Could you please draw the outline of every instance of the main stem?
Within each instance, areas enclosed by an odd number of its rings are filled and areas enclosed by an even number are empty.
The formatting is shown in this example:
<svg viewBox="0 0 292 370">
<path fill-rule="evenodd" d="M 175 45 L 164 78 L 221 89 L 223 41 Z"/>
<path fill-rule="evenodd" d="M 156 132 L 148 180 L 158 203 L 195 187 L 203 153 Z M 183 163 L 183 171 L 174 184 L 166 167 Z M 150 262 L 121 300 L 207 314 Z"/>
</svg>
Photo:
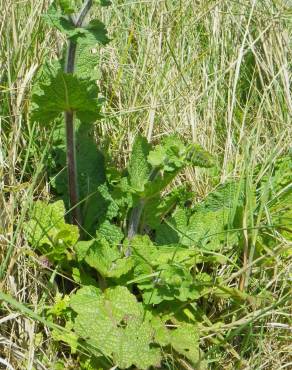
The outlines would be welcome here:
<svg viewBox="0 0 292 370">
<path fill-rule="evenodd" d="M 72 222 L 80 227 L 81 227 L 82 223 L 81 214 L 79 204 L 78 184 L 77 173 L 77 169 L 75 147 L 74 113 L 73 111 L 66 111 L 64 114 L 66 130 L 67 152 L 68 183 L 69 191 L 69 196 L 72 218 Z M 75 66 L 76 50 L 77 45 L 75 40 L 69 40 L 67 59 L 64 71 L 67 73 L 74 73 Z M 70 18 L 75 27 L 82 27 L 84 21 L 92 5 L 92 0 L 87 0 L 84 4 L 76 19 Z"/>
</svg>

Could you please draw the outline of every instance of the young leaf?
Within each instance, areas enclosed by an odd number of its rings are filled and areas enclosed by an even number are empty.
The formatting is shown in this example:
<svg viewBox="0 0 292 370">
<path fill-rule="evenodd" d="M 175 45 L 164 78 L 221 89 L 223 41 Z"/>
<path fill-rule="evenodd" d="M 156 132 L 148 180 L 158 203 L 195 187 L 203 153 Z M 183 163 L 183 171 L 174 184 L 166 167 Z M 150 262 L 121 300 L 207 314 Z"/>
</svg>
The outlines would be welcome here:
<svg viewBox="0 0 292 370">
<path fill-rule="evenodd" d="M 141 304 L 137 302 L 135 296 L 130 293 L 125 287 L 108 288 L 101 296 L 95 294 L 89 296 L 88 288 L 81 288 L 71 299 L 71 307 L 78 314 L 74 323 L 74 328 L 75 332 L 97 351 L 101 351 L 106 356 L 110 356 L 113 360 L 115 365 L 122 369 L 130 368 L 133 365 L 140 369 L 147 369 L 152 366 L 156 368 L 160 366 L 161 356 L 159 349 L 150 347 L 153 342 L 153 329 L 147 321 L 143 321 L 144 312 Z"/>
<path fill-rule="evenodd" d="M 37 201 L 34 206 L 30 216 L 30 220 L 25 225 L 25 233 L 29 241 L 35 248 L 40 248 L 43 253 L 47 254 L 49 258 L 58 260 L 63 256 L 67 248 L 72 247 L 75 245 L 79 237 L 78 227 L 73 225 L 66 224 L 64 220 L 65 210 L 64 203 L 60 201 L 50 204 L 41 201 Z"/>
<path fill-rule="evenodd" d="M 149 180 L 151 168 L 147 161 L 147 157 L 149 153 L 151 147 L 148 143 L 146 139 L 139 134 L 136 138 L 133 146 L 128 168 L 130 184 L 133 189 L 138 192 L 143 192 L 145 185 Z"/>
<path fill-rule="evenodd" d="M 78 1 L 79 4 L 77 4 L 76 5 L 76 0 L 57 0 L 57 4 L 59 5 L 61 9 L 64 14 L 71 14 L 75 12 L 76 12 L 77 8 L 78 5 L 80 6 L 81 1 Z"/>
<path fill-rule="evenodd" d="M 79 119 L 84 122 L 90 122 L 94 121 L 99 117 L 100 105 L 98 98 L 98 89 L 95 83 L 89 80 L 82 80 L 71 74 L 64 73 L 59 71 L 57 75 L 52 78 L 49 85 L 41 85 L 43 93 L 42 95 L 33 95 L 33 101 L 37 106 L 33 112 L 31 120 L 43 123 L 47 123 L 52 121 L 65 111 L 74 111 Z"/>
<path fill-rule="evenodd" d="M 86 242 L 80 242 L 76 244 L 75 249 L 79 260 L 84 259 L 87 264 L 98 271 L 103 277 L 113 278 L 118 278 L 123 275 L 129 272 L 133 267 L 133 260 L 130 258 L 123 257 L 116 246 L 110 246 L 108 242 L 105 239 L 101 238 Z"/>
<path fill-rule="evenodd" d="M 107 31 L 105 25 L 100 21 L 96 19 L 90 21 L 88 25 L 82 30 L 86 31 L 82 34 L 82 37 L 81 41 L 86 44 L 92 45 L 98 42 L 99 43 L 103 45 L 106 45 L 110 40 L 107 35 Z"/>
</svg>

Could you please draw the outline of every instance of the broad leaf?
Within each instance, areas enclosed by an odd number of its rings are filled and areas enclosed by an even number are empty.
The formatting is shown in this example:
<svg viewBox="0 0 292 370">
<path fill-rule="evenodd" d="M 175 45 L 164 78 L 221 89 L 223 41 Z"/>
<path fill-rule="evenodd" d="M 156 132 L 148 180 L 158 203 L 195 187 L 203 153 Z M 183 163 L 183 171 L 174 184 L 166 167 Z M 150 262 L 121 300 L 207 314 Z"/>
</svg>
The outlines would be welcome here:
<svg viewBox="0 0 292 370">
<path fill-rule="evenodd" d="M 71 111 L 76 112 L 77 117 L 83 122 L 90 122 L 95 121 L 99 116 L 100 106 L 100 102 L 98 99 L 98 89 L 95 83 L 88 80 L 82 80 L 71 74 L 67 74 L 59 71 L 57 75 L 52 78 L 49 85 L 41 85 L 43 93 L 42 95 L 33 95 L 33 101 L 37 106 L 33 112 L 32 116 L 32 120 L 46 124 L 52 121 L 65 111 L 69 112 Z"/>
<path fill-rule="evenodd" d="M 75 332 L 97 351 L 101 352 L 106 356 L 110 356 L 113 360 L 115 365 L 123 369 L 129 368 L 133 365 L 140 369 L 147 369 L 152 366 L 159 367 L 161 359 L 160 349 L 150 347 L 153 342 L 154 331 L 149 322 L 143 320 L 143 309 L 141 304 L 137 302 L 135 297 L 124 287 L 109 288 L 101 295 L 94 294 L 90 297 L 88 287 L 79 290 L 71 299 L 71 306 L 77 315 L 74 325 Z"/>
<path fill-rule="evenodd" d="M 29 242 L 33 246 L 39 249 L 51 259 L 55 259 L 58 260 L 62 258 L 66 252 L 67 248 L 72 247 L 75 245 L 79 237 L 78 226 L 66 224 L 64 220 L 65 210 L 63 202 L 59 201 L 49 204 L 38 200 L 34 205 L 33 209 L 30 215 L 30 220 L 25 225 L 25 232 Z"/>
<path fill-rule="evenodd" d="M 117 226 L 113 224 L 112 224 L 107 220 L 100 225 L 100 226 L 98 230 L 98 234 L 99 234 L 105 238 L 110 244 L 116 246 L 121 242 L 124 237 L 124 235 L 120 228 Z"/>
<path fill-rule="evenodd" d="M 75 249 L 79 260 L 84 260 L 90 266 L 95 269 L 104 277 L 113 278 L 111 277 L 117 278 L 129 272 L 133 267 L 133 261 L 131 258 L 127 258 L 122 255 L 117 246 L 110 246 L 108 242 L 105 239 L 101 238 L 86 242 L 80 242 L 76 244 Z"/>
<path fill-rule="evenodd" d="M 182 324 L 176 329 L 171 332 L 171 345 L 175 351 L 184 356 L 194 364 L 198 364 L 200 360 L 199 341 L 199 335 L 198 330 L 195 325 L 187 324 Z"/>
<path fill-rule="evenodd" d="M 84 43 L 91 45 L 98 43 L 105 45 L 111 40 L 107 36 L 107 31 L 104 24 L 98 20 L 94 20 L 90 21 L 88 25 L 84 27 L 76 27 L 71 19 L 66 16 L 66 13 L 71 14 L 75 11 L 76 7 L 68 2 L 68 0 L 63 0 L 64 2 L 63 10 L 54 3 L 50 6 L 47 13 L 44 17 L 48 24 L 56 28 L 61 32 L 65 34 L 69 39 L 72 39 L 76 42 L 78 38 Z"/>
</svg>

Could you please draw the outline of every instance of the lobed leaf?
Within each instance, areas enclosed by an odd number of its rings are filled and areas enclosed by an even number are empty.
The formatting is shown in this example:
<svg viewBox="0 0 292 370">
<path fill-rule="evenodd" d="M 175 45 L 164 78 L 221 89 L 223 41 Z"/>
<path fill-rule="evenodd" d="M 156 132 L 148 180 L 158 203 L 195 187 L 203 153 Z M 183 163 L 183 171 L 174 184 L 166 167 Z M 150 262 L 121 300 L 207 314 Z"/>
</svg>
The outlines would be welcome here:
<svg viewBox="0 0 292 370">
<path fill-rule="evenodd" d="M 42 91 L 42 95 L 35 94 L 32 98 L 36 106 L 32 114 L 32 120 L 40 122 L 45 124 L 54 120 L 62 113 L 66 111 L 69 112 L 73 111 L 82 122 L 91 122 L 100 117 L 100 102 L 98 99 L 98 89 L 95 83 L 89 80 L 82 80 L 72 74 L 69 74 L 59 71 L 57 75 L 52 77 L 49 85 L 45 84 L 41 85 Z"/>
<path fill-rule="evenodd" d="M 161 359 L 160 348 L 152 348 L 151 345 L 154 341 L 154 331 L 149 322 L 143 320 L 143 309 L 141 304 L 137 302 L 135 297 L 124 287 L 119 286 L 114 288 L 109 288 L 101 295 L 93 293 L 91 297 L 88 288 L 81 288 L 71 299 L 71 307 L 78 314 L 74 323 L 74 328 L 75 332 L 97 351 L 101 351 L 106 356 L 110 356 L 118 367 L 124 369 L 131 367 L 133 365 L 140 369 L 147 369 L 152 366 L 159 367 Z"/>
</svg>

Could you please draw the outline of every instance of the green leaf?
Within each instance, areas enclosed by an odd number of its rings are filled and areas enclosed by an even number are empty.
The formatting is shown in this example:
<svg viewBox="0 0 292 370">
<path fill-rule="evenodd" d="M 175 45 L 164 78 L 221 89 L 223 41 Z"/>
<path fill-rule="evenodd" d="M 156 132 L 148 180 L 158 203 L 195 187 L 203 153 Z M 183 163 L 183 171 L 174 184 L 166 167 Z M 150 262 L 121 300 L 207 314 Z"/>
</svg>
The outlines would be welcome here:
<svg viewBox="0 0 292 370">
<path fill-rule="evenodd" d="M 172 192 L 162 197 L 159 195 L 153 197 L 147 201 L 144 208 L 143 219 L 143 223 L 149 226 L 153 229 L 155 229 L 159 227 L 163 219 L 164 218 L 175 209 L 176 205 L 181 204 L 179 205 L 184 205 L 186 201 L 190 199 L 194 195 L 187 190 L 186 186 L 180 186 L 170 191 Z"/>
<path fill-rule="evenodd" d="M 170 218 L 156 228 L 156 242 L 160 244 L 167 244 L 180 243 L 186 246 L 193 247 L 202 247 L 205 249 L 213 251 L 219 250 L 226 245 L 231 246 L 238 242 L 238 232 L 232 230 L 234 212 L 233 207 L 233 203 L 226 199 L 225 208 L 223 205 L 225 197 L 221 192 L 218 200 L 215 196 L 207 197 L 206 201 L 195 207 L 193 213 L 189 216 L 190 211 L 178 207 Z M 237 202 L 236 206 L 241 203 Z"/>
<path fill-rule="evenodd" d="M 94 0 L 94 4 L 95 3 L 102 6 L 108 6 L 112 4 L 111 1 L 107 0 Z"/>
<path fill-rule="evenodd" d="M 75 332 L 97 351 L 101 351 L 106 356 L 110 356 L 113 360 L 115 365 L 123 369 L 129 368 L 133 365 L 140 369 L 147 369 L 152 366 L 159 367 L 161 359 L 160 349 L 156 348 L 152 348 L 154 330 L 148 322 L 143 320 L 144 312 L 141 304 L 137 302 L 135 296 L 130 293 L 125 287 L 108 288 L 102 295 L 93 294 L 90 298 L 88 290 L 80 289 L 71 299 L 71 306 L 77 315 L 74 325 Z"/>
<path fill-rule="evenodd" d="M 145 304 L 158 304 L 164 301 L 169 301 L 178 300 L 184 302 L 190 300 L 198 299 L 200 296 L 200 290 L 196 284 L 194 279 L 188 270 L 182 265 L 170 261 L 168 264 L 158 266 L 157 269 L 158 274 L 156 275 L 155 279 L 150 280 L 148 279 L 138 284 L 138 286 L 142 291 L 143 300 Z"/>
<path fill-rule="evenodd" d="M 211 167 L 215 165 L 214 159 L 210 153 L 203 149 L 200 145 L 196 144 L 191 144 L 187 146 L 186 150 L 186 154 L 185 154 L 188 164 L 199 167 L 207 168 Z"/>
<path fill-rule="evenodd" d="M 33 246 L 40 249 L 43 253 L 47 255 L 52 259 L 58 259 L 62 258 L 68 248 L 73 247 L 76 243 L 79 237 L 78 226 L 66 224 L 64 219 L 65 209 L 63 202 L 59 201 L 49 204 L 38 200 L 34 205 L 33 209 L 30 215 L 30 219 L 27 223 L 26 221 L 24 230 L 29 242 Z"/>
<path fill-rule="evenodd" d="M 90 45 L 95 45 L 93 44 L 99 43 L 105 46 L 110 40 L 107 35 L 107 31 L 104 24 L 98 20 L 94 20 L 90 21 L 86 27 L 75 27 L 74 23 L 63 13 L 72 14 L 75 10 L 75 6 L 72 7 L 68 1 L 69 0 L 64 0 L 64 9 L 66 8 L 68 10 L 63 10 L 57 7 L 54 2 L 49 8 L 47 14 L 43 15 L 46 21 L 50 26 L 57 28 L 60 32 L 64 33 L 67 37 L 77 42 L 78 38 L 83 43 Z"/>
<path fill-rule="evenodd" d="M 145 185 L 149 180 L 151 168 L 147 161 L 147 157 L 150 149 L 150 145 L 145 138 L 140 135 L 138 135 L 135 140 L 132 150 L 131 157 L 128 166 L 129 178 L 130 184 L 133 189 L 138 192 L 143 192 Z"/>
<path fill-rule="evenodd" d="M 76 244 L 75 249 L 79 260 L 84 259 L 87 264 L 98 271 L 103 277 L 113 278 L 118 278 L 123 275 L 129 272 L 133 267 L 133 260 L 130 258 L 123 257 L 119 250 L 117 246 L 110 246 L 108 242 L 105 239 L 101 238 L 86 242 L 80 242 Z"/>
<path fill-rule="evenodd" d="M 106 45 L 110 40 L 107 35 L 107 31 L 105 25 L 100 21 L 96 19 L 90 21 L 88 25 L 83 29 L 85 31 L 82 36 L 82 42 L 86 44 L 92 45 L 97 42 L 103 45 Z"/>
<path fill-rule="evenodd" d="M 98 149 L 94 135 L 94 130 L 91 124 L 81 123 L 77 119 L 74 124 L 76 144 L 76 154 L 78 181 L 79 198 L 81 202 L 81 208 L 83 224 L 83 228 L 92 235 L 94 235 L 99 221 L 102 222 L 104 215 L 107 211 L 109 201 L 103 197 L 99 190 L 99 186 L 103 186 L 105 179 L 105 169 L 103 153 Z M 55 131 L 54 139 L 53 143 L 54 147 L 53 153 L 53 164 L 50 165 L 50 172 L 51 182 L 59 196 L 61 196 L 67 207 L 69 207 L 68 190 L 68 182 L 67 171 L 63 170 L 66 165 L 66 142 L 64 125 L 61 121 L 60 129 Z"/>
<path fill-rule="evenodd" d="M 194 210 L 199 212 L 202 211 L 217 211 L 223 208 L 230 209 L 243 205 L 244 194 L 243 193 L 243 187 L 241 188 L 238 182 L 231 181 L 220 185 L 212 192 L 201 202 L 194 206 Z"/>
<path fill-rule="evenodd" d="M 176 329 L 171 332 L 171 345 L 175 351 L 182 355 L 192 362 L 192 364 L 196 364 L 200 362 L 199 339 L 199 335 L 198 330 L 195 325 L 187 324 L 182 324 Z"/>
<path fill-rule="evenodd" d="M 158 167 L 164 171 L 170 172 L 178 170 L 183 168 L 188 165 L 203 167 L 211 167 L 214 165 L 214 161 L 211 155 L 206 151 L 198 144 L 190 144 L 186 147 L 177 135 L 173 135 L 167 137 L 163 139 L 161 144 L 157 146 L 149 153 L 148 160 L 150 164 L 154 167 Z"/>
<path fill-rule="evenodd" d="M 59 5 L 61 9 L 64 14 L 71 14 L 77 11 L 77 7 L 80 6 L 81 2 L 82 1 L 70 0 L 57 0 L 57 4 Z"/>
<path fill-rule="evenodd" d="M 105 220 L 100 226 L 98 230 L 98 233 L 102 236 L 112 245 L 117 245 L 121 242 L 124 237 L 124 235 L 120 228 L 119 227 L 115 225 L 110 223 L 108 220 Z"/>
<path fill-rule="evenodd" d="M 100 115 L 100 103 L 98 99 L 98 89 L 95 83 L 94 83 L 89 80 L 82 80 L 71 74 L 64 73 L 59 71 L 57 75 L 52 78 L 49 85 L 41 85 L 43 93 L 42 95 L 33 95 L 33 101 L 37 106 L 33 112 L 31 120 L 40 122 L 45 124 L 52 121 L 65 111 L 69 112 L 71 111 L 76 112 L 77 118 L 84 122 L 91 122 L 96 120 Z"/>
<path fill-rule="evenodd" d="M 167 137 L 163 139 L 161 144 L 156 146 L 149 154 L 148 159 L 149 163 L 154 167 L 158 167 L 163 171 L 171 172 L 184 167 L 185 163 L 185 155 L 186 149 L 184 145 L 177 135 L 173 135 Z"/>
<path fill-rule="evenodd" d="M 178 207 L 174 212 L 172 216 L 166 224 L 166 222 L 157 227 L 156 234 L 156 242 L 159 244 L 170 244 L 179 243 L 181 238 L 181 234 L 187 233 L 188 216 L 184 209 Z"/>
<path fill-rule="evenodd" d="M 63 8 L 58 8 L 56 3 L 54 2 L 49 7 L 47 12 L 43 17 L 48 24 L 49 25 L 56 28 L 61 32 L 65 33 L 68 37 L 73 37 L 77 35 L 78 35 L 78 29 L 76 29 L 72 22 L 70 22 L 68 18 L 62 13 L 66 11 L 61 9 Z M 68 0 L 64 0 L 64 8 L 68 7 L 67 8 L 70 13 L 72 9 L 68 3 Z"/>
<path fill-rule="evenodd" d="M 229 213 L 227 209 L 221 209 L 216 211 L 202 212 L 196 212 L 190 217 L 187 229 L 181 237 L 181 243 L 187 246 L 192 246 L 197 245 L 201 246 L 206 249 L 214 251 L 219 250 L 226 244 L 230 245 L 234 245 L 238 240 L 237 232 L 228 231 L 228 227 Z"/>
<path fill-rule="evenodd" d="M 76 49 L 75 68 L 74 73 L 78 78 L 83 79 L 98 80 L 101 76 L 99 65 L 100 57 L 97 49 L 93 48 L 92 46 L 82 42 L 78 42 Z"/>
</svg>

